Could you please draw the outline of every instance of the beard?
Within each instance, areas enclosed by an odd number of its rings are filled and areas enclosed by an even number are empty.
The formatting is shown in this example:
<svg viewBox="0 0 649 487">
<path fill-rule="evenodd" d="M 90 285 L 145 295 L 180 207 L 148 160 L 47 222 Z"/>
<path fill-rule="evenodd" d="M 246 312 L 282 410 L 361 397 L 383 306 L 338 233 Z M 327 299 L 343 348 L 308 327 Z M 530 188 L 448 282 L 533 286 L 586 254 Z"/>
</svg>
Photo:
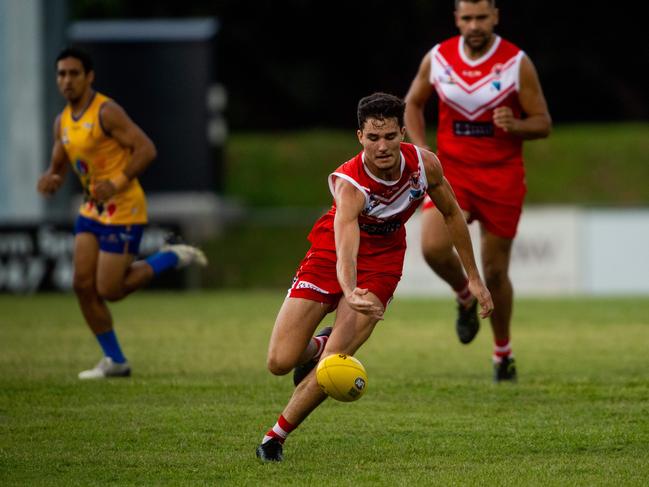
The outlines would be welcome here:
<svg viewBox="0 0 649 487">
<path fill-rule="evenodd" d="M 466 45 L 474 52 L 481 52 L 485 50 L 489 43 L 491 36 L 482 32 L 466 35 L 464 39 Z"/>
</svg>

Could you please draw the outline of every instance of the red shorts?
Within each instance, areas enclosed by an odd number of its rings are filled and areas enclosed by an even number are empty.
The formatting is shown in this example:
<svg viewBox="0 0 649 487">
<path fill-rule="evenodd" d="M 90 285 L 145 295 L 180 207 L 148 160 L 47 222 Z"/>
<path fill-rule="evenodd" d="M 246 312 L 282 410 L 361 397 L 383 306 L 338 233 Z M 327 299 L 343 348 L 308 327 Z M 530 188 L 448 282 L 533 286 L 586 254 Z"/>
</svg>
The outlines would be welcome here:
<svg viewBox="0 0 649 487">
<path fill-rule="evenodd" d="M 523 200 L 526 191 L 523 168 L 517 168 L 502 170 L 492 168 L 480 170 L 481 169 L 458 168 L 449 165 L 444 167 L 445 175 L 452 187 L 460 208 L 469 213 L 468 222 L 478 220 L 483 224 L 486 230 L 495 235 L 504 238 L 511 239 L 515 237 L 522 210 Z M 423 206 L 423 210 L 436 207 L 427 195 Z"/>
<path fill-rule="evenodd" d="M 522 210 L 522 206 L 515 206 L 501 205 L 484 199 L 478 196 L 473 195 L 469 197 L 461 190 L 453 189 L 461 209 L 468 212 L 468 224 L 477 219 L 483 224 L 486 230 L 495 235 L 502 238 L 511 239 L 515 237 Z M 427 195 L 423 207 L 424 210 L 436 207 Z"/>
<path fill-rule="evenodd" d="M 289 297 L 306 299 L 332 305 L 332 310 L 337 307 L 338 303 L 343 296 L 337 277 L 335 252 L 311 248 L 302 261 L 294 278 L 293 284 L 288 293 Z M 386 309 L 392 297 L 401 278 L 401 274 L 362 270 L 358 268 L 357 273 L 357 287 L 367 289 L 379 298 Z"/>
</svg>

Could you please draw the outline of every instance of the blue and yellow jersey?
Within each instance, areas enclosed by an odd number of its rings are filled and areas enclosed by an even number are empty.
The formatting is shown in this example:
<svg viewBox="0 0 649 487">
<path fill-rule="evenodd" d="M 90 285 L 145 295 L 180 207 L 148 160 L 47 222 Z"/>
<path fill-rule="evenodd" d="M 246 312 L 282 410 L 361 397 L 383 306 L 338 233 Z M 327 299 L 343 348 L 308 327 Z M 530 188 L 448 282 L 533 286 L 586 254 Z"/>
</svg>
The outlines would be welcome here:
<svg viewBox="0 0 649 487">
<path fill-rule="evenodd" d="M 78 176 L 84 191 L 84 201 L 80 208 L 80 214 L 104 224 L 122 225 L 135 224 L 143 224 L 147 222 L 147 212 L 146 199 L 142 188 L 137 179 L 132 179 L 127 187 L 107 201 L 102 203 L 97 202 L 94 197 L 94 186 L 97 181 L 115 177 L 124 170 L 130 158 L 130 152 L 107 134 L 101 124 L 99 113 L 103 104 L 111 100 L 96 91 L 87 107 L 79 117 L 73 117 L 69 104 L 63 111 L 60 118 L 60 135 L 62 143 L 73 168 Z"/>
</svg>

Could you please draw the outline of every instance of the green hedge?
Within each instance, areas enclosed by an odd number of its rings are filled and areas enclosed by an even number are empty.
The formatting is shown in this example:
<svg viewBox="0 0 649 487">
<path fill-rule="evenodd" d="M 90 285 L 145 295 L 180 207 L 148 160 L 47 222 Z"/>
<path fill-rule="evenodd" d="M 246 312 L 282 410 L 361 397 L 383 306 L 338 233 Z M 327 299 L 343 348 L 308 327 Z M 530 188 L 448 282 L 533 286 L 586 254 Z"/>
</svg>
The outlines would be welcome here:
<svg viewBox="0 0 649 487">
<path fill-rule="evenodd" d="M 204 273 L 203 283 L 209 287 L 238 287 L 287 288 L 298 264 L 308 247 L 306 236 L 313 222 L 332 202 L 327 186 L 327 175 L 340 163 L 355 155 L 360 149 L 354 131 L 313 130 L 300 132 L 264 134 L 233 134 L 227 143 L 227 180 L 226 197 L 238 202 L 250 210 L 251 218 L 228 225 L 222 236 L 203 243 L 213 265 Z M 549 139 L 527 142 L 525 147 L 528 187 L 527 204 L 570 204 L 608 206 L 644 206 L 649 204 L 649 124 L 617 124 L 613 125 L 565 125 L 556 127 Z"/>
<path fill-rule="evenodd" d="M 562 203 L 594 205 L 645 205 L 649 203 L 649 123 L 624 124 L 562 125 L 556 127 L 548 139 L 525 142 L 525 153 L 529 191 L 527 204 L 558 204 Z M 331 201 L 325 178 L 339 164 L 354 156 L 361 149 L 354 131 L 313 130 L 300 132 L 261 134 L 233 134 L 228 141 L 226 162 L 227 170 L 226 194 L 252 207 L 294 206 L 326 206 Z"/>
</svg>

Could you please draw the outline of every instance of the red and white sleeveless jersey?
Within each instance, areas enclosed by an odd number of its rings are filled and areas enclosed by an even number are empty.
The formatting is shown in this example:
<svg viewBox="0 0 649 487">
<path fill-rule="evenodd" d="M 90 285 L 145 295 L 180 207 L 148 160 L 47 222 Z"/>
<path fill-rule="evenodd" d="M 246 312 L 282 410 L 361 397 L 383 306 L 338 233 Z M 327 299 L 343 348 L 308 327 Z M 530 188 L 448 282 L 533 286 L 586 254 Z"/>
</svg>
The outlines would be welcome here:
<svg viewBox="0 0 649 487">
<path fill-rule="evenodd" d="M 336 179 L 342 179 L 354 185 L 365 197 L 365 206 L 358 219 L 360 230 L 360 243 L 358 255 L 358 270 L 373 268 L 383 271 L 401 272 L 402 264 L 398 259 L 382 259 L 380 266 L 363 258 L 367 257 L 378 258 L 383 254 L 395 251 L 402 255 L 406 247 L 406 238 L 405 224 L 420 204 L 428 187 L 426 174 L 421 154 L 418 148 L 411 144 L 401 142 L 401 177 L 394 181 L 384 181 L 373 175 L 365 165 L 363 152 L 338 167 L 329 177 L 329 187 L 333 196 Z M 335 200 L 330 210 L 316 222 L 309 236 L 313 249 L 329 250 L 335 252 L 335 243 L 333 222 L 336 210 Z"/>
<path fill-rule="evenodd" d="M 464 53 L 464 40 L 462 36 L 456 36 L 433 47 L 430 53 L 431 62 L 430 81 L 434 86 L 439 97 L 439 118 L 437 140 L 438 153 L 443 164 L 448 162 L 470 165 L 522 165 L 522 139 L 505 132 L 494 125 L 492 119 L 494 107 L 510 106 L 516 118 L 520 118 L 522 111 L 518 98 L 520 65 L 524 52 L 513 44 L 497 36 L 491 48 L 480 59 L 472 60 Z"/>
</svg>

